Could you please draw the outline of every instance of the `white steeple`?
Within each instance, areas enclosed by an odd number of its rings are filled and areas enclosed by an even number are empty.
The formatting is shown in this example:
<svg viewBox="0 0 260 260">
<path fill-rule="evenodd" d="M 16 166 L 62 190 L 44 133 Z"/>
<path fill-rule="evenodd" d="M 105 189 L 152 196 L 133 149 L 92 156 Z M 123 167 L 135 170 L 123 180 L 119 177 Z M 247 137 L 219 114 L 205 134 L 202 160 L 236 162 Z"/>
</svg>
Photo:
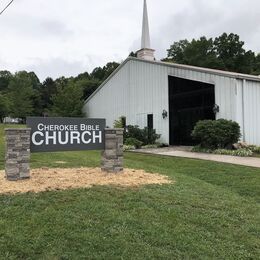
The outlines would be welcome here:
<svg viewBox="0 0 260 260">
<path fill-rule="evenodd" d="M 144 0 L 143 15 L 142 33 L 142 37 L 141 48 L 150 48 L 150 41 L 149 24 L 148 16 L 147 5 L 146 0 Z"/>
<path fill-rule="evenodd" d="M 144 0 L 143 15 L 142 33 L 141 48 L 138 52 L 137 50 L 137 57 L 142 59 L 149 60 L 154 60 L 154 51 L 156 50 L 151 49 L 150 42 L 149 24 L 148 17 L 147 5 L 146 0 Z"/>
</svg>

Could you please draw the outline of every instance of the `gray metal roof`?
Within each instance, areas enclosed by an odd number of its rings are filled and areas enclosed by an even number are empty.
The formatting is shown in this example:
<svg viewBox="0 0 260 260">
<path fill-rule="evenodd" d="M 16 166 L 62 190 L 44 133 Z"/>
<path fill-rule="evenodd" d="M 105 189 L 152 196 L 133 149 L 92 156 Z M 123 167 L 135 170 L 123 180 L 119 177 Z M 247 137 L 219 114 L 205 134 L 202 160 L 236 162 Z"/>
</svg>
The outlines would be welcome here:
<svg viewBox="0 0 260 260">
<path fill-rule="evenodd" d="M 224 71 L 220 70 L 206 68 L 194 66 L 166 62 L 158 61 L 152 61 L 141 59 L 140 59 L 133 57 L 128 57 L 125 61 L 121 63 L 119 67 L 98 87 L 92 94 L 89 98 L 85 100 L 85 103 L 89 101 L 109 80 L 129 61 L 134 61 L 153 64 L 162 66 L 171 67 L 182 69 L 190 70 L 194 71 L 207 73 L 225 77 L 228 77 L 238 79 L 243 79 L 252 81 L 256 81 L 260 82 L 260 76 L 254 76 L 252 75 L 233 72 Z"/>
</svg>

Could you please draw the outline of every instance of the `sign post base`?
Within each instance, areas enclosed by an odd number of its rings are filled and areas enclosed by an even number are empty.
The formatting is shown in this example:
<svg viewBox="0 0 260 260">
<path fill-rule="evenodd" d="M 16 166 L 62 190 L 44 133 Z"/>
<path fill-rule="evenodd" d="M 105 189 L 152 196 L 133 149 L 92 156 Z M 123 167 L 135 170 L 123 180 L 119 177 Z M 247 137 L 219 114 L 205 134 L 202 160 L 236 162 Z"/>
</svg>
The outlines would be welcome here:
<svg viewBox="0 0 260 260">
<path fill-rule="evenodd" d="M 5 159 L 6 159 L 5 167 L 6 179 L 11 181 L 15 181 L 30 178 L 30 133 L 31 129 L 27 128 L 23 128 L 19 129 L 5 129 L 6 139 L 6 155 Z"/>
<path fill-rule="evenodd" d="M 109 128 L 105 129 L 105 149 L 102 153 L 102 155 L 101 170 L 105 172 L 112 173 L 118 173 L 123 171 L 123 129 L 112 129 Z"/>
</svg>

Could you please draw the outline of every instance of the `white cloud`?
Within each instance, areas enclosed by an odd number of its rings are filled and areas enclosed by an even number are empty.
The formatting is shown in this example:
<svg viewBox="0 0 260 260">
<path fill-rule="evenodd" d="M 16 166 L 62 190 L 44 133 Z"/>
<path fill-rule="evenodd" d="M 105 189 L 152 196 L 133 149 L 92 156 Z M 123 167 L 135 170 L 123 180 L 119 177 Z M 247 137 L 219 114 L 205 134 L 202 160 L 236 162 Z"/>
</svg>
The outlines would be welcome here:
<svg viewBox="0 0 260 260">
<path fill-rule="evenodd" d="M 0 18 L 0 69 L 8 69 L 14 72 L 21 69 L 35 70 L 42 80 L 48 76 L 57 77 L 62 75 L 67 76 L 74 75 L 86 71 L 90 71 L 97 66 L 103 66 L 109 61 L 121 61 L 126 58 L 129 52 L 139 48 L 140 42 L 142 11 L 142 0 L 111 0 L 107 1 L 101 0 L 51 0 L 16 0 L 13 4 Z M 148 4 L 152 45 L 156 50 L 157 59 L 166 56 L 166 49 L 175 41 L 186 38 L 197 38 L 203 35 L 210 37 L 218 36 L 225 31 L 237 33 L 247 44 L 246 46 L 256 52 L 260 52 L 259 40 L 260 36 L 260 30 L 258 26 L 260 17 L 260 2 L 256 0 L 247 1 L 243 0 L 238 1 L 232 0 L 226 1 L 186 0 L 182 1 L 172 0 L 147 0 Z M 9 0 L 2 0 L 0 4 L 1 9 Z"/>
</svg>

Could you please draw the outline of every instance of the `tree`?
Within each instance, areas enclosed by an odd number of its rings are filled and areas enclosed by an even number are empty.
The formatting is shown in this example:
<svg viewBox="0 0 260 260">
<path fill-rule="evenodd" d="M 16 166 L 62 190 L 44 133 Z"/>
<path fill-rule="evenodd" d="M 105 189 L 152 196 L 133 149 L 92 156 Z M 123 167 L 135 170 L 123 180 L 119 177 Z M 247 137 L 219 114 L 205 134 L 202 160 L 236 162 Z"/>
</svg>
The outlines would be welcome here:
<svg viewBox="0 0 260 260">
<path fill-rule="evenodd" d="M 52 96 L 53 107 L 52 108 L 51 113 L 53 116 L 70 117 L 80 117 L 84 114 L 82 114 L 83 103 L 84 105 L 83 96 L 83 91 L 82 87 L 78 84 L 73 82 L 74 81 L 69 81 L 66 86 L 59 85 L 56 94 Z"/>
<path fill-rule="evenodd" d="M 174 44 L 169 47 L 171 48 L 167 50 L 168 54 L 167 59 L 169 61 L 173 61 L 173 62 L 185 64 L 184 53 L 188 45 L 190 44 L 188 40 L 184 39 L 186 40 L 181 40 L 178 42 L 174 42 Z"/>
<path fill-rule="evenodd" d="M 0 123 L 2 123 L 4 118 L 8 116 L 9 114 L 9 105 L 10 107 L 9 101 L 7 97 L 1 94 L 0 95 Z"/>
<path fill-rule="evenodd" d="M 55 81 L 51 78 L 49 77 L 45 79 L 41 86 L 40 92 L 41 96 L 41 99 L 43 112 L 46 112 L 52 108 L 53 103 L 51 99 L 52 96 L 57 93 L 57 85 Z"/>
<path fill-rule="evenodd" d="M 221 36 L 214 39 L 210 38 L 202 37 L 197 40 L 193 39 L 190 43 L 188 40 L 183 40 L 176 42 L 167 50 L 168 52 L 167 58 L 163 61 L 174 62 L 184 64 L 197 66 L 231 71 L 245 73 L 252 73 L 257 70 L 256 60 L 254 52 L 250 51 L 246 51 L 243 47 L 244 47 L 244 42 L 240 40 L 239 36 L 232 33 L 228 35 L 227 33 L 223 33 Z"/>
<path fill-rule="evenodd" d="M 35 89 L 39 90 L 41 85 L 40 81 L 37 75 L 33 72 L 29 72 L 28 75 L 31 80 L 33 88 L 34 89 Z"/>
<path fill-rule="evenodd" d="M 253 70 L 252 74 L 256 75 L 260 75 L 260 54 L 259 54 L 255 57 L 253 66 Z"/>
<path fill-rule="evenodd" d="M 10 111 L 12 116 L 15 117 L 23 119 L 25 122 L 25 118 L 33 114 L 33 98 L 35 93 L 33 89 L 33 83 L 30 77 L 27 72 L 23 71 L 19 72 L 17 72 L 11 80 L 8 86 L 8 97 L 10 101 Z"/>
<path fill-rule="evenodd" d="M 11 72 L 4 70 L 5 71 L 0 71 L 0 92 L 7 91 L 8 86 L 10 81 L 12 77 L 12 76 Z"/>
<path fill-rule="evenodd" d="M 133 52 L 133 50 L 129 55 L 129 57 L 137 57 L 137 52 Z"/>
<path fill-rule="evenodd" d="M 206 37 L 202 37 L 198 40 L 193 39 L 190 43 L 188 40 L 182 40 L 173 44 L 168 51 L 168 61 L 173 61 L 178 63 L 196 66 L 214 68 L 219 68 L 220 65 L 215 52 L 212 38 L 208 39 Z"/>
<path fill-rule="evenodd" d="M 221 62 L 223 65 L 223 69 L 231 71 L 241 72 L 244 73 L 251 73 L 255 54 L 251 51 L 246 51 L 243 47 L 245 42 L 241 41 L 240 42 L 240 37 L 236 34 L 231 33 L 231 34 L 224 33 L 219 37 L 215 38 L 214 45 L 215 50 L 217 55 L 217 57 Z"/>
<path fill-rule="evenodd" d="M 119 63 L 115 62 L 108 62 L 103 68 L 99 67 L 95 68 L 90 75 L 91 78 L 93 79 L 97 79 L 101 81 L 103 81 L 108 78 L 119 65 Z"/>
<path fill-rule="evenodd" d="M 83 90 L 83 98 L 84 100 L 88 98 L 98 87 L 101 83 L 102 82 L 97 79 L 84 79 L 80 80 L 74 80 L 73 82 L 79 87 Z"/>
</svg>

